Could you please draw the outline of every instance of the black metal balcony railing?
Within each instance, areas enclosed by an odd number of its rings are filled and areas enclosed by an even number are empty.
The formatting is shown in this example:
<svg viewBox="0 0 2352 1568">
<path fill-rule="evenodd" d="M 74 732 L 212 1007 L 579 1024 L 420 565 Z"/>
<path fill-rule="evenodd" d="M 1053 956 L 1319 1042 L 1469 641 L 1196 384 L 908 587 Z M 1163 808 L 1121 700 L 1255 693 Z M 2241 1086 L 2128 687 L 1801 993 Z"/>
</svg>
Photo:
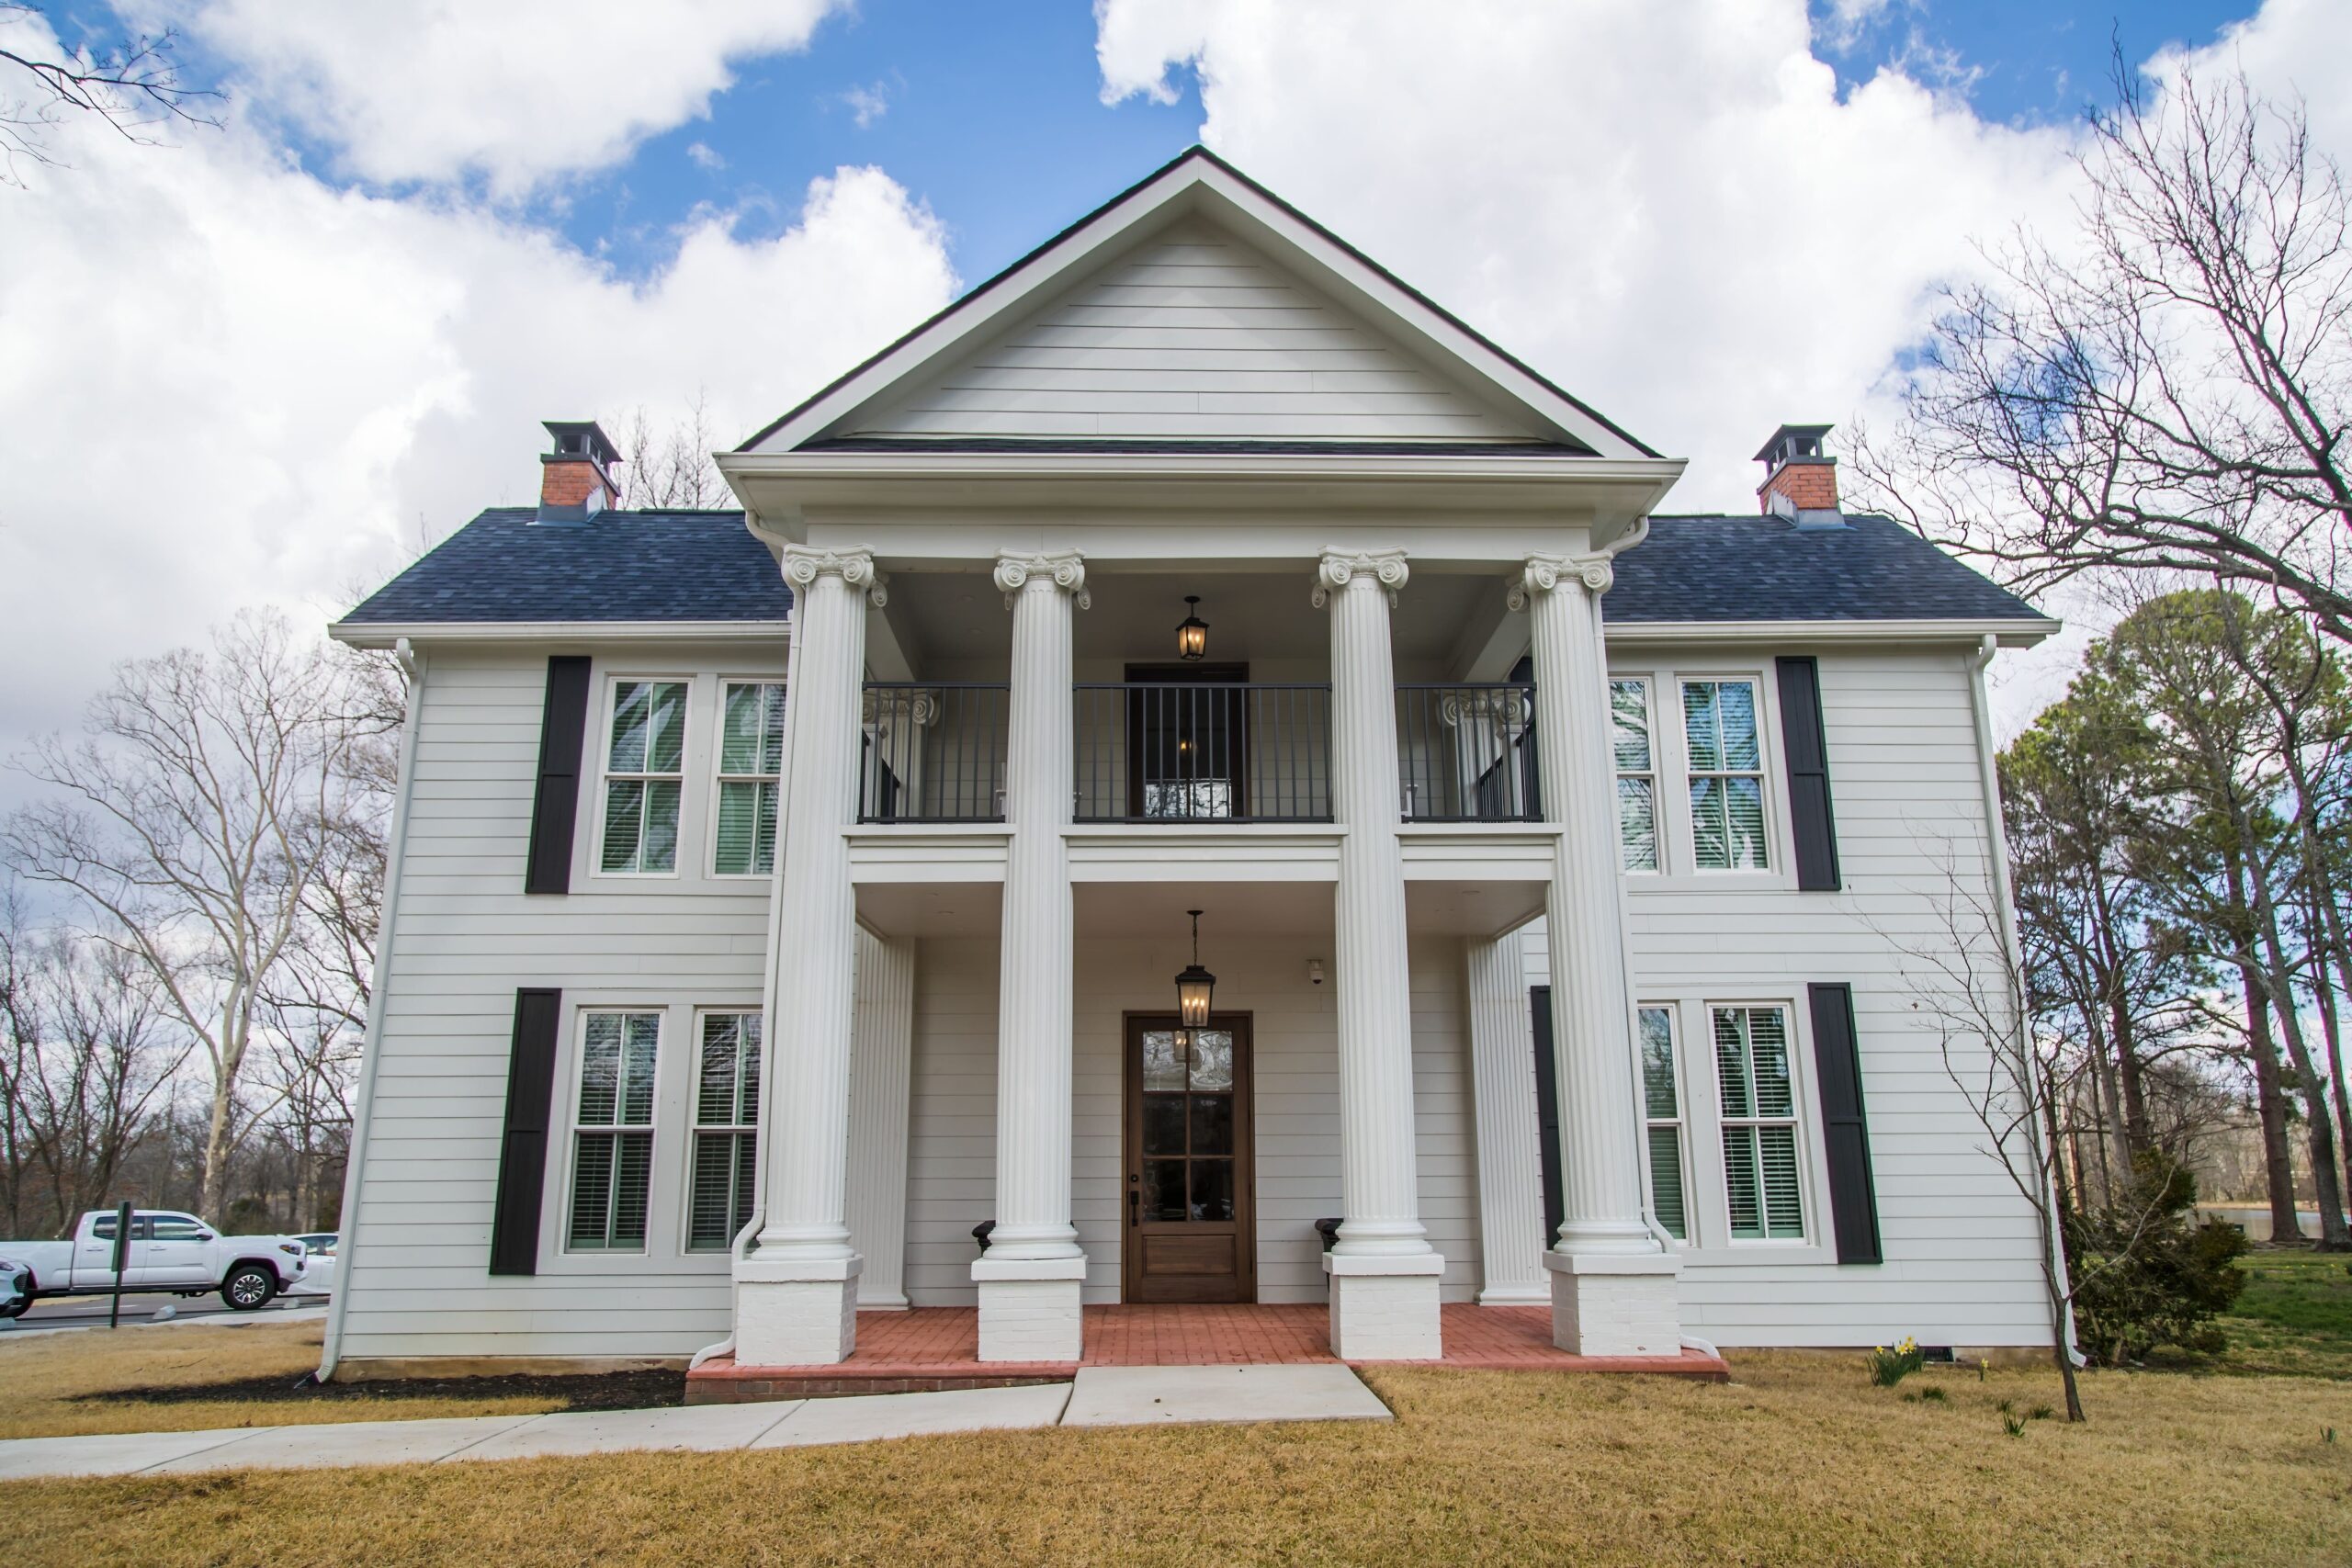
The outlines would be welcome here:
<svg viewBox="0 0 2352 1568">
<path fill-rule="evenodd" d="M 1168 683 L 1080 683 L 1075 689 L 1075 818 L 1080 822 L 1135 821 L 1327 822 L 1332 816 L 1329 768 L 1331 692 L 1329 684 Z"/>
<path fill-rule="evenodd" d="M 1396 694 L 1404 818 L 1418 821 L 1532 821 L 1542 818 L 1533 730 L 1533 686 L 1529 682 L 1469 684 L 1399 684 Z"/>
<path fill-rule="evenodd" d="M 1002 820 L 1011 688 L 1004 682 L 868 682 L 865 689 L 858 819 L 865 823 L 971 822 Z"/>
</svg>

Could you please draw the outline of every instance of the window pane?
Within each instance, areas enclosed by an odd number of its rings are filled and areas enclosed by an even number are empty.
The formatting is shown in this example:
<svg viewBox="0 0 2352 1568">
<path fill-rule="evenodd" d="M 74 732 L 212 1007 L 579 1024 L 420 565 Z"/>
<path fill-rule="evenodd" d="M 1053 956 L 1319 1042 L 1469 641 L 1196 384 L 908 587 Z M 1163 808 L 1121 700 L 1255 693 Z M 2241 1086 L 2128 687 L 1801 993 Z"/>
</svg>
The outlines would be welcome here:
<svg viewBox="0 0 2352 1568">
<path fill-rule="evenodd" d="M 1174 1051 L 1174 1031 L 1150 1030 L 1144 1032 L 1142 1042 L 1142 1066 L 1144 1087 L 1147 1090 L 1183 1090 L 1186 1081 L 1186 1067 L 1177 1061 Z"/>
<path fill-rule="evenodd" d="M 1667 1009 L 1643 1008 L 1638 1014 L 1646 1113 L 1654 1119 L 1671 1120 L 1678 1116 L 1671 1026 Z"/>
<path fill-rule="evenodd" d="M 1731 843 L 1725 780 L 1718 778 L 1693 778 L 1690 784 L 1695 864 L 1700 870 L 1728 869 L 1731 864 Z"/>
<path fill-rule="evenodd" d="M 609 757 L 609 771 L 618 773 L 639 773 L 646 771 L 647 732 L 652 702 L 651 688 L 644 682 L 619 682 L 615 687 L 615 714 Z"/>
<path fill-rule="evenodd" d="M 1658 862 L 1652 780 L 1645 778 L 1621 778 L 1617 781 L 1618 807 L 1624 868 L 1630 870 L 1657 870 Z"/>
<path fill-rule="evenodd" d="M 1749 1081 L 1745 1034 L 1745 1013 L 1737 1009 L 1717 1009 L 1713 1015 L 1722 1115 L 1727 1118 L 1741 1119 L 1753 1114 L 1754 1108 Z"/>
<path fill-rule="evenodd" d="M 1771 1126 L 1758 1129 L 1767 1233 L 1770 1238 L 1801 1238 L 1804 1233 L 1794 1128 L 1790 1126 Z"/>
<path fill-rule="evenodd" d="M 1621 771 L 1647 772 L 1651 764 L 1645 683 L 1640 681 L 1615 681 L 1610 684 L 1616 767 Z"/>
<path fill-rule="evenodd" d="M 1735 777 L 1718 782 L 1724 803 L 1729 863 L 1735 869 L 1763 869 L 1768 864 L 1761 779 Z"/>
<path fill-rule="evenodd" d="M 571 1247 L 592 1247 L 605 1246 L 609 1229 L 614 1150 L 613 1134 L 582 1133 L 577 1136 L 573 1174 L 573 1203 L 569 1239 Z"/>
<path fill-rule="evenodd" d="M 1147 1156 L 1180 1156 L 1185 1153 L 1185 1097 L 1180 1094 L 1148 1093 L 1143 1097 L 1142 1122 L 1143 1150 Z"/>
<path fill-rule="evenodd" d="M 720 772 L 732 774 L 754 773 L 763 771 L 760 765 L 763 728 L 763 686 L 729 683 L 725 690 L 720 762 Z"/>
<path fill-rule="evenodd" d="M 1181 1159 L 1147 1160 L 1144 1165 L 1141 1208 L 1144 1219 L 1168 1222 L 1182 1221 L 1187 1218 L 1185 1186 L 1187 1162 Z"/>
<path fill-rule="evenodd" d="M 1755 771 L 1760 766 L 1756 706 L 1756 688 L 1748 682 L 1715 682 L 1717 720 L 1720 726 L 1722 766 L 1730 771 Z"/>
<path fill-rule="evenodd" d="M 1229 1031 L 1203 1030 L 1194 1032 L 1190 1067 L 1190 1087 L 1196 1090 L 1229 1091 L 1233 1086 L 1233 1038 Z"/>
<path fill-rule="evenodd" d="M 732 1179 L 735 1164 L 736 1134 L 705 1134 L 696 1135 L 694 1146 L 688 1245 L 692 1250 L 723 1249 L 732 1238 Z"/>
<path fill-rule="evenodd" d="M 1647 1130 L 1653 1205 L 1661 1226 L 1677 1240 L 1688 1240 L 1679 1128 L 1655 1125 Z"/>
<path fill-rule="evenodd" d="M 650 782 L 645 786 L 645 830 L 639 869 L 648 872 L 674 871 L 681 786 L 677 782 Z"/>
<path fill-rule="evenodd" d="M 612 1135 L 616 1145 L 613 1217 L 611 1245 L 616 1247 L 641 1248 L 644 1243 L 650 1177 L 652 1136 L 651 1133 L 624 1133 Z"/>
<path fill-rule="evenodd" d="M 619 1014 L 589 1014 L 585 1020 L 582 1060 L 578 1121 L 581 1125 L 609 1125 L 614 1122 L 617 1100 L 622 1020 Z"/>
<path fill-rule="evenodd" d="M 620 1122 L 630 1125 L 644 1125 L 651 1122 L 659 1024 L 659 1016 L 654 1014 L 626 1014 L 623 1042 L 624 1053 Z"/>
<path fill-rule="evenodd" d="M 1234 1218 L 1232 1159 L 1195 1159 L 1191 1162 L 1191 1218 L 1196 1221 L 1230 1221 Z"/>
<path fill-rule="evenodd" d="M 1689 767 L 1695 772 L 1716 772 L 1723 767 L 1719 721 L 1716 707 L 1716 683 L 1704 682 L 1686 682 L 1682 689 Z"/>
<path fill-rule="evenodd" d="M 645 785 L 639 781 L 608 780 L 605 829 L 600 864 L 606 873 L 638 870 L 637 860 L 641 831 Z"/>
<path fill-rule="evenodd" d="M 729 1233 L 740 1233 L 751 1220 L 756 1189 L 756 1167 L 757 1134 L 742 1133 L 734 1135 L 736 1158 L 734 1210 L 730 1219 Z"/>
<path fill-rule="evenodd" d="M 653 685 L 646 738 L 647 773 L 674 773 L 680 771 L 682 761 L 686 686 L 682 682 L 661 682 Z"/>
<path fill-rule="evenodd" d="M 1763 1239 L 1761 1196 L 1755 1129 L 1747 1127 L 1725 1127 L 1723 1133 L 1730 1229 L 1734 1239 Z"/>
<path fill-rule="evenodd" d="M 1767 1117 L 1783 1117 L 1792 1115 L 1792 1090 L 1783 1016 L 1778 1008 L 1758 1008 L 1747 1010 L 1754 1078 L 1757 1115 Z"/>
<path fill-rule="evenodd" d="M 756 874 L 764 874 L 773 872 L 777 815 L 778 784 L 763 783 L 757 785 L 754 844 L 752 870 Z"/>
<path fill-rule="evenodd" d="M 718 874 L 749 874 L 761 868 L 757 864 L 761 795 L 773 786 L 749 782 L 727 782 L 720 784 L 714 870 Z M 769 828 L 772 839 L 773 820 L 771 802 Z"/>
<path fill-rule="evenodd" d="M 741 1094 L 740 1122 L 746 1126 L 759 1123 L 761 1063 L 763 1034 L 763 1018 L 760 1013 L 741 1015 L 741 1021 L 743 1057 L 741 1074 Z"/>
<path fill-rule="evenodd" d="M 733 1123 L 737 1103 L 737 1071 L 741 1060 L 739 1019 L 736 1015 L 709 1015 L 704 1019 L 695 1116 L 697 1123 L 724 1125 Z"/>
<path fill-rule="evenodd" d="M 1196 1094 L 1190 1097 L 1190 1133 L 1189 1152 L 1193 1155 L 1231 1156 L 1234 1152 L 1234 1125 L 1232 1098 L 1229 1094 Z"/>
<path fill-rule="evenodd" d="M 763 734 L 759 772 L 773 774 L 780 773 L 780 756 L 786 690 L 781 682 L 761 685 L 763 714 Z"/>
</svg>

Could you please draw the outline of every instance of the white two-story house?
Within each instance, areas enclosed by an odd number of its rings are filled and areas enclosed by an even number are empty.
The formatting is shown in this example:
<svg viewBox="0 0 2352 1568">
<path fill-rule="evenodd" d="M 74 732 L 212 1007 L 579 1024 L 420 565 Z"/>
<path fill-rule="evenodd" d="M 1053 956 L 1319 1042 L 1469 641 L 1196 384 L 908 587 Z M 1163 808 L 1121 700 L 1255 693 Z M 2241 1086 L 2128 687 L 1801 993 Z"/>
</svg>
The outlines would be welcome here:
<svg viewBox="0 0 2352 1568">
<path fill-rule="evenodd" d="M 1557 1345 L 1585 1356 L 1677 1355 L 1683 1344 L 2048 1346 L 2035 1217 L 1994 1158 L 1918 987 L 1954 900 L 2001 902 L 1983 662 L 2054 624 L 1886 518 L 1842 513 L 1820 425 L 1781 429 L 1753 513 L 1675 516 L 1663 508 L 1681 469 L 1227 164 L 1197 149 L 1134 186 L 718 459 L 741 512 L 617 511 L 609 444 L 593 424 L 553 425 L 539 508 L 487 510 L 338 624 L 345 641 L 401 650 L 413 677 L 327 1362 L 342 1376 L 519 1361 L 679 1360 L 719 1347 L 737 1367 L 820 1368 L 850 1360 L 876 1313 L 976 1308 L 978 1361 L 1039 1367 L 1079 1361 L 1095 1309 L 1123 1303 L 1328 1303 L 1330 1348 L 1351 1360 L 1438 1357 L 1459 1312 L 1543 1305 Z"/>
</svg>

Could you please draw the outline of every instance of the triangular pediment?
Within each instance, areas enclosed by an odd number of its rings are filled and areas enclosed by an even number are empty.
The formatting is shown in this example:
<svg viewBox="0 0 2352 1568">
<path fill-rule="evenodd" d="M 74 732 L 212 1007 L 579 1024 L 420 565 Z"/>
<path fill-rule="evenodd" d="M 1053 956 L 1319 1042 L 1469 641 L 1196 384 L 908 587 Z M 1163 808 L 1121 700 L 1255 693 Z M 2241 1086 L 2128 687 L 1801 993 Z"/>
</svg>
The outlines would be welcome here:
<svg viewBox="0 0 2352 1568">
<path fill-rule="evenodd" d="M 1614 458 L 1651 458 L 1657 455 L 1215 156 L 1196 149 L 1099 209 L 756 435 L 741 452 L 768 455 L 884 444 L 915 446 L 1164 444 L 1458 446 Z"/>
</svg>

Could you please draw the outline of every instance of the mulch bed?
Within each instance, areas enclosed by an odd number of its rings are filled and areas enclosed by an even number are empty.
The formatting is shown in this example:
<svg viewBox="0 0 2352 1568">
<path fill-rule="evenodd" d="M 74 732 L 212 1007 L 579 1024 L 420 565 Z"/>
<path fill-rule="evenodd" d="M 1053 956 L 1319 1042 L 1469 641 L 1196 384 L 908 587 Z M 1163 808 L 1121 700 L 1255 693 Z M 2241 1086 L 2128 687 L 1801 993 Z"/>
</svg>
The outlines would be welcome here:
<svg viewBox="0 0 2352 1568">
<path fill-rule="evenodd" d="M 551 1396 L 564 1400 L 564 1409 L 578 1411 L 612 1410 L 682 1405 L 685 1384 L 684 1371 L 656 1369 L 597 1374 L 526 1374 L 437 1379 L 407 1379 L 320 1384 L 310 1380 L 266 1377 L 154 1388 L 97 1392 L 74 1396 L 75 1402 L 107 1404 L 165 1404 L 209 1401 L 278 1403 L 334 1402 L 353 1399 L 475 1398 L 501 1395 Z"/>
</svg>

